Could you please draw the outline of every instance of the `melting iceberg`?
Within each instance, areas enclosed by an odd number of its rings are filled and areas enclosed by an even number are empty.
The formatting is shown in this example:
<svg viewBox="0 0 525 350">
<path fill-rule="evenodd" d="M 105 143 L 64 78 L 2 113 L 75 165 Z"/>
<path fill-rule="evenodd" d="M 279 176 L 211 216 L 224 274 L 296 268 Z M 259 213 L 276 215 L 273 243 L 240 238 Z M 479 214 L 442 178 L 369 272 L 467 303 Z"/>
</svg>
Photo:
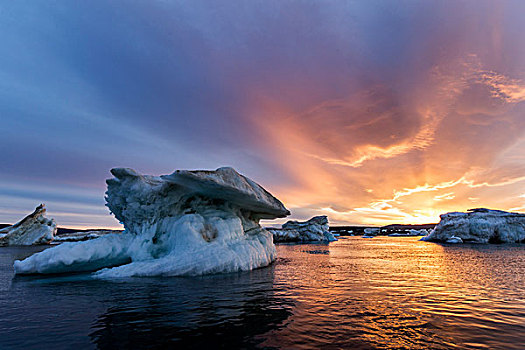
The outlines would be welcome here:
<svg viewBox="0 0 525 350">
<path fill-rule="evenodd" d="M 56 223 L 53 219 L 45 218 L 46 209 L 44 204 L 40 204 L 33 212 L 17 223 L 11 226 L 6 227 L 0 230 L 0 246 L 17 245 L 30 245 L 49 244 L 53 239 L 56 233 L 57 229 Z"/>
<path fill-rule="evenodd" d="M 63 244 L 36 254 L 22 261 L 16 261 L 14 267 L 17 274 L 52 273 L 83 271 L 96 271 L 94 275 L 103 278 L 136 276 L 181 275 L 193 275 L 248 270 L 268 265 L 277 257 L 271 234 L 259 225 L 259 220 L 285 217 L 290 214 L 281 202 L 255 182 L 239 174 L 233 168 L 221 168 L 214 171 L 175 171 L 172 175 L 156 176 L 141 175 L 129 168 L 111 169 L 114 178 L 107 180 L 106 202 L 110 210 L 125 227 L 124 234 L 109 234 L 94 240 Z"/>
<path fill-rule="evenodd" d="M 329 231 L 329 224 L 327 216 L 316 216 L 305 222 L 293 221 L 289 221 L 282 225 L 282 229 L 273 228 L 268 230 L 273 234 L 274 242 L 329 242 L 338 240 Z"/>
<path fill-rule="evenodd" d="M 467 213 L 459 212 L 453 212 L 444 214 L 440 216 L 441 220 L 430 234 L 420 239 L 423 241 L 432 241 L 452 243 L 461 243 L 465 242 L 480 243 L 514 243 L 525 242 L 525 214 L 508 212 L 497 210 L 493 210 L 482 208 L 470 209 Z"/>
</svg>

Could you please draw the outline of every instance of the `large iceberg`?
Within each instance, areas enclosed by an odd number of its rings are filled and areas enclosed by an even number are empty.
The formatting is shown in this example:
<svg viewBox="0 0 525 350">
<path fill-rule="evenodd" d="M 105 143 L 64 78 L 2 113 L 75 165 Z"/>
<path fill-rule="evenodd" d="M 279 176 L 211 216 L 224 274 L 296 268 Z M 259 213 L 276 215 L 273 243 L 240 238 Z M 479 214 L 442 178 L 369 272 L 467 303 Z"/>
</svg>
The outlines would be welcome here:
<svg viewBox="0 0 525 350">
<path fill-rule="evenodd" d="M 40 204 L 33 212 L 14 225 L 6 227 L 0 230 L 0 246 L 19 245 L 32 245 L 49 244 L 53 239 L 56 233 L 57 229 L 56 223 L 53 219 L 45 218 L 46 209 L 44 204 Z"/>
<path fill-rule="evenodd" d="M 275 228 L 267 229 L 273 234 L 274 242 L 329 242 L 338 240 L 329 231 L 329 224 L 327 216 L 316 216 L 307 221 L 302 222 L 296 221 L 289 221 L 282 225 L 282 228 Z"/>
<path fill-rule="evenodd" d="M 106 194 L 107 206 L 126 229 L 122 234 L 111 234 L 89 241 L 63 244 L 36 254 L 22 261 L 16 261 L 14 266 L 17 274 L 53 273 L 84 271 L 96 271 L 94 275 L 103 278 L 136 276 L 181 275 L 192 275 L 249 270 L 270 264 L 277 257 L 271 234 L 259 225 L 259 220 L 285 217 L 290 214 L 281 202 L 255 182 L 239 174 L 233 168 L 221 168 L 214 171 L 175 171 L 172 175 L 156 176 L 141 175 L 129 168 L 117 168 L 110 171 L 115 177 L 106 181 L 108 186 Z"/>
<path fill-rule="evenodd" d="M 423 241 L 430 241 L 454 243 L 472 242 L 473 243 L 506 243 L 525 242 L 525 214 L 480 208 L 476 209 L 472 209 L 465 213 L 461 212 L 452 212 L 444 214 L 440 216 L 441 220 L 435 228 L 431 231 L 429 235 L 422 238 Z"/>
</svg>

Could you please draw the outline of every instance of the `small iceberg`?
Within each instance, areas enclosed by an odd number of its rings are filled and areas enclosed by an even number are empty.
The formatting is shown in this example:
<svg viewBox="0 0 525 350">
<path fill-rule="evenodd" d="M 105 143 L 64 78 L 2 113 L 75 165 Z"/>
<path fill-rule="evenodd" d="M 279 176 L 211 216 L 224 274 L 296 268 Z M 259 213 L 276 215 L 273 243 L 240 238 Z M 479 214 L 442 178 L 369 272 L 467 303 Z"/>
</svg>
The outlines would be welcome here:
<svg viewBox="0 0 525 350">
<path fill-rule="evenodd" d="M 380 234 L 380 228 L 365 228 L 364 231 L 364 235 L 363 233 L 362 238 L 374 238 L 379 232 Z"/>
<path fill-rule="evenodd" d="M 454 244 L 463 243 L 463 241 L 460 237 L 452 236 L 446 240 L 446 243 L 452 243 Z"/>
<path fill-rule="evenodd" d="M 337 241 L 337 239 L 329 230 L 329 224 L 327 216 L 317 216 L 303 222 L 297 221 L 289 221 L 282 225 L 282 228 L 272 228 L 268 229 L 273 235 L 274 242 L 328 242 Z"/>
<path fill-rule="evenodd" d="M 259 225 L 259 220 L 285 217 L 290 214 L 283 204 L 258 184 L 230 168 L 221 168 L 214 171 L 176 171 L 170 175 L 158 176 L 141 175 L 129 168 L 111 169 L 114 178 L 107 180 L 106 205 L 126 229 L 122 234 L 107 234 L 102 237 L 82 242 L 66 243 L 33 255 L 23 261 L 15 261 L 14 266 L 16 274 L 43 274 L 88 271 L 95 271 L 94 276 L 104 278 L 139 276 L 165 276 L 198 275 L 249 270 L 266 266 L 276 259 L 276 253 L 271 234 Z"/>
<path fill-rule="evenodd" d="M 44 204 L 40 204 L 33 212 L 15 224 L 4 228 L 0 230 L 0 246 L 21 245 L 37 245 L 48 244 L 52 242 L 57 231 L 57 226 L 55 220 L 45 217 L 46 209 Z"/>
</svg>

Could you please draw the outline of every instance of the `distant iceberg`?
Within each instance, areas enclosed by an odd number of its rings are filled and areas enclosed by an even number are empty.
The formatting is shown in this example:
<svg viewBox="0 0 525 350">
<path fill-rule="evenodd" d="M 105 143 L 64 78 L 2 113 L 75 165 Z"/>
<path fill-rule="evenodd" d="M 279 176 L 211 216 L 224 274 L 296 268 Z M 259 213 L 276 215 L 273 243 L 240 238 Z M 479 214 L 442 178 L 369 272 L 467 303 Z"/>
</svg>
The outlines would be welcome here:
<svg viewBox="0 0 525 350">
<path fill-rule="evenodd" d="M 405 237 L 420 236 L 424 236 L 428 235 L 429 232 L 425 229 L 415 230 L 417 229 L 411 229 L 407 231 L 409 232 L 397 232 L 389 234 L 387 235 L 390 237 Z"/>
<path fill-rule="evenodd" d="M 53 244 L 57 243 L 70 242 L 74 242 L 85 241 L 94 239 L 110 234 L 118 234 L 119 231 L 113 230 L 90 230 L 86 231 L 78 231 L 55 235 L 53 242 Z"/>
<path fill-rule="evenodd" d="M 274 242 L 326 242 L 337 241 L 333 234 L 329 232 L 329 224 L 327 216 L 316 216 L 307 221 L 302 222 L 296 221 L 289 221 L 282 225 L 282 228 L 275 228 L 267 229 L 273 234 Z"/>
<path fill-rule="evenodd" d="M 367 237 L 366 238 L 377 236 L 380 232 L 381 229 L 379 228 L 375 228 L 371 227 L 373 228 L 366 228 L 364 229 L 364 233 L 363 237 Z"/>
<path fill-rule="evenodd" d="M 290 214 L 281 202 L 252 180 L 239 174 L 233 168 L 221 168 L 214 171 L 175 171 L 172 175 L 156 176 L 141 175 L 129 168 L 118 168 L 110 170 L 115 178 L 107 180 L 106 205 L 126 229 L 122 234 L 111 234 L 89 241 L 63 244 L 36 254 L 22 261 L 16 261 L 14 265 L 16 274 L 54 273 L 88 271 L 95 271 L 95 276 L 103 278 L 138 276 L 154 276 L 197 275 L 248 270 L 269 265 L 277 257 L 271 234 L 259 225 L 259 220 L 285 217 Z"/>
<path fill-rule="evenodd" d="M 57 230 L 56 222 L 52 219 L 45 217 L 46 211 L 44 204 L 40 204 L 33 212 L 17 223 L 11 226 L 6 227 L 0 230 L 0 246 L 19 245 L 33 245 L 48 244 L 53 240 Z"/>
<path fill-rule="evenodd" d="M 472 242 L 473 243 L 514 243 L 525 242 L 525 214 L 479 208 L 470 210 L 466 213 L 460 212 L 453 212 L 444 214 L 440 216 L 441 220 L 437 226 L 432 230 L 428 236 L 421 238 L 422 241 L 430 241 L 454 243 Z"/>
</svg>

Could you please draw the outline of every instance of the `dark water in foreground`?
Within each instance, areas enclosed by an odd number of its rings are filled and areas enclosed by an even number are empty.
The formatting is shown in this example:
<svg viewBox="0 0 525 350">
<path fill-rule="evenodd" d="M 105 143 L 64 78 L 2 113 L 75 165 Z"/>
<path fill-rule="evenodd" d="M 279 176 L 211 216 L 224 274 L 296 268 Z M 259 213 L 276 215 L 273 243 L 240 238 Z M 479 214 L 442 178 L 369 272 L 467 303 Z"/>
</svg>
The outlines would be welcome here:
<svg viewBox="0 0 525 350">
<path fill-rule="evenodd" d="M 43 248 L 0 248 L 0 349 L 52 349 L 217 348 L 362 348 L 366 349 L 419 348 L 459 348 L 524 349 L 525 342 L 525 245 L 441 245 L 419 241 L 415 238 L 383 237 L 368 239 L 350 237 L 328 245 L 278 245 L 279 260 L 270 267 L 250 272 L 194 278 L 135 278 L 112 282 L 93 280 L 87 275 L 47 278 L 13 278 L 12 261 Z"/>
</svg>

